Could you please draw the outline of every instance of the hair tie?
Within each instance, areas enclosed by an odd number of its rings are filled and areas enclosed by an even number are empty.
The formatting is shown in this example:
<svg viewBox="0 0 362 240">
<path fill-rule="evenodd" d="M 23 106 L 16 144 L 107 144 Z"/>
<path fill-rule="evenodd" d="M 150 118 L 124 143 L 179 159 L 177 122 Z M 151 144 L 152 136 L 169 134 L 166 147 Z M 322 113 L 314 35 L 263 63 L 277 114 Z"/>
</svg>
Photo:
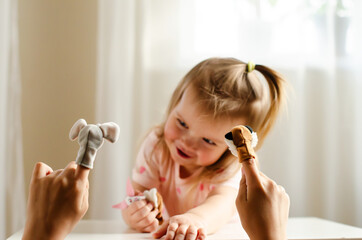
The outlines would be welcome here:
<svg viewBox="0 0 362 240">
<path fill-rule="evenodd" d="M 247 65 L 247 72 L 249 72 L 249 73 L 253 71 L 255 68 L 255 63 L 251 61 L 249 61 Z"/>
</svg>

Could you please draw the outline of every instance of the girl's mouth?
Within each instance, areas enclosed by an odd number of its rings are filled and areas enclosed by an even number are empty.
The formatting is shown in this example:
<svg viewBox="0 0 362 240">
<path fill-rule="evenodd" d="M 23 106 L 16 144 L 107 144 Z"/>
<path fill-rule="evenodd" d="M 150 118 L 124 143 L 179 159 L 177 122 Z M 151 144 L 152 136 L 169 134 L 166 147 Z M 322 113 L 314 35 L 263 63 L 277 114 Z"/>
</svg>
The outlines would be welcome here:
<svg viewBox="0 0 362 240">
<path fill-rule="evenodd" d="M 190 158 L 190 156 L 185 153 L 178 148 L 177 147 L 177 151 L 180 157 L 181 156 L 183 158 Z"/>
</svg>

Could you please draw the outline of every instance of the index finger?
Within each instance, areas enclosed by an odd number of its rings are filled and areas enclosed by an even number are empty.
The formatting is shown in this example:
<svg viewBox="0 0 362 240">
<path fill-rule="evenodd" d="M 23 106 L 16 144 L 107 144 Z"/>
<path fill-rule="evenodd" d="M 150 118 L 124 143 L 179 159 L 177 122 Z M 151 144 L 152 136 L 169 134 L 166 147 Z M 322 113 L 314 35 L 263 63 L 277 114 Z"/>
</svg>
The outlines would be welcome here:
<svg viewBox="0 0 362 240">
<path fill-rule="evenodd" d="M 250 159 L 242 162 L 243 170 L 245 175 L 246 185 L 248 187 L 254 188 L 252 187 L 258 187 L 262 186 L 262 183 L 259 171 L 256 165 L 256 163 L 254 159 Z"/>
<path fill-rule="evenodd" d="M 90 170 L 90 169 L 80 165 L 78 165 L 76 169 L 76 172 L 75 177 L 78 179 L 84 180 L 88 178 Z"/>
<path fill-rule="evenodd" d="M 46 164 L 42 162 L 38 162 L 34 167 L 31 179 L 31 183 L 32 182 L 38 179 L 46 176 L 52 172 L 53 172 L 53 169 L 49 166 Z"/>
</svg>

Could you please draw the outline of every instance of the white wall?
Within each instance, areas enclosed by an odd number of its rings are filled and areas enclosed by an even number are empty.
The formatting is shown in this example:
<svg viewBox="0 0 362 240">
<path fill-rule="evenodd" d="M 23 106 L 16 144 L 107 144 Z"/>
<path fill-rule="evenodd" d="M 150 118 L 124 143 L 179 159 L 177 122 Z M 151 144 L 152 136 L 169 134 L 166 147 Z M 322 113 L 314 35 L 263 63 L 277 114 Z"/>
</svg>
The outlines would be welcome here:
<svg viewBox="0 0 362 240">
<path fill-rule="evenodd" d="M 91 0 L 71 1 L 19 0 L 19 22 L 20 56 L 22 87 L 22 119 L 23 129 L 25 182 L 27 195 L 30 178 L 34 164 L 39 161 L 43 161 L 55 169 L 62 168 L 70 161 L 75 159 L 78 148 L 78 142 L 71 142 L 68 138 L 68 133 L 74 122 L 81 117 L 90 122 L 94 122 L 96 64 L 97 10 L 97 0 Z"/>
</svg>

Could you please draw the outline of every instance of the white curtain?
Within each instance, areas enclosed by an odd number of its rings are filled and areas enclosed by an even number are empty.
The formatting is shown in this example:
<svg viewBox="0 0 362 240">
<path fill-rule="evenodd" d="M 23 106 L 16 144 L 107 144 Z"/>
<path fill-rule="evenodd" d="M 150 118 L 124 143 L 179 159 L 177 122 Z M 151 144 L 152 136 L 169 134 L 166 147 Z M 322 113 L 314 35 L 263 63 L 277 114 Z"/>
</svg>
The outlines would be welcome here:
<svg viewBox="0 0 362 240">
<path fill-rule="evenodd" d="M 114 146 L 106 145 L 100 154 L 98 161 L 103 163 L 95 167 L 92 189 L 91 218 L 121 218 L 120 214 L 109 206 L 120 201 L 125 197 L 125 181 L 130 175 L 130 171 L 139 141 L 148 128 L 161 121 L 170 96 L 177 83 L 188 70 L 201 60 L 212 56 L 233 57 L 269 66 L 281 72 L 288 80 L 291 86 L 287 112 L 282 115 L 273 131 L 259 152 L 262 170 L 286 188 L 291 198 L 291 216 L 315 216 L 362 227 L 362 148 L 362 125 L 362 102 L 361 65 L 362 51 L 361 2 L 357 0 L 343 1 L 322 0 L 316 1 L 260 0 L 256 1 L 244 0 L 167 0 L 125 0 L 121 1 L 99 1 L 98 81 L 97 116 L 98 121 L 117 121 L 121 126 L 121 141 Z"/>
<path fill-rule="evenodd" d="M 17 0 L 0 0 L 0 134 L 0 230 L 0 239 L 4 239 L 5 237 L 18 230 L 23 226 L 25 217 L 25 204 L 24 185 L 23 170 L 22 147 L 20 106 L 21 102 L 21 90 L 19 66 L 18 45 L 17 8 Z"/>
<path fill-rule="evenodd" d="M 111 209 L 111 206 L 122 201 L 124 189 L 124 184 L 128 176 L 131 163 L 132 153 L 132 143 L 134 139 L 132 135 L 133 95 L 135 71 L 135 54 L 136 38 L 135 3 L 132 0 L 128 1 L 99 1 L 98 40 L 98 63 L 96 115 L 97 122 L 102 122 L 113 121 L 119 124 L 121 128 L 120 138 L 116 144 L 105 144 L 99 152 L 97 158 L 98 165 L 94 170 L 91 183 L 90 200 L 91 206 L 89 212 L 93 218 L 107 218 L 109 217 L 120 218 L 119 212 Z"/>
</svg>

